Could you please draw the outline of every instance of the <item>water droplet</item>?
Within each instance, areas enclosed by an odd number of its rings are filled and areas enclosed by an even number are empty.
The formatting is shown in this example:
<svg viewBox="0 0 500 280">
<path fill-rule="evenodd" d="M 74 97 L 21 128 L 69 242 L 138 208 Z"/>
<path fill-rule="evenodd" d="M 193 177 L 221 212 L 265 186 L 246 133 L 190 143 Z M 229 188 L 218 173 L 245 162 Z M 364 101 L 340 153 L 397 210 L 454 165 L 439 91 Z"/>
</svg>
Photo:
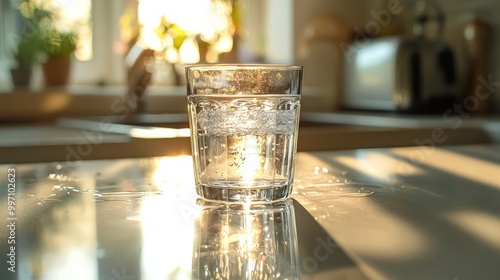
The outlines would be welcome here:
<svg viewBox="0 0 500 280">
<path fill-rule="evenodd" d="M 323 167 L 322 170 L 323 173 L 328 173 L 328 171 L 329 171 L 327 167 Z"/>
</svg>

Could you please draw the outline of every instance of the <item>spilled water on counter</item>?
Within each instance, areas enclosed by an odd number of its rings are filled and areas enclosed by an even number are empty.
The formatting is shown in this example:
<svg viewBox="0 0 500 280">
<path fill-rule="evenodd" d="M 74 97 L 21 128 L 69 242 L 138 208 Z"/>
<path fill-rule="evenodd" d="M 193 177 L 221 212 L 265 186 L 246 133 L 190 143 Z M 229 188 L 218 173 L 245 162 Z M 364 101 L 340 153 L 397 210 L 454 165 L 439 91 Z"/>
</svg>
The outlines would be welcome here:
<svg viewBox="0 0 500 280">
<path fill-rule="evenodd" d="M 363 181 L 364 180 L 353 178 L 349 178 L 349 171 L 342 171 L 337 174 L 332 172 L 326 167 L 315 167 L 313 171 L 301 171 L 296 174 L 295 187 L 294 193 L 310 197 L 315 196 L 322 196 L 365 197 L 387 188 L 387 186 L 380 184 Z"/>
<path fill-rule="evenodd" d="M 40 206 L 53 202 L 62 202 L 69 196 L 86 196 L 86 199 L 90 199 L 96 202 L 103 201 L 116 201 L 131 202 L 142 199 L 144 196 L 157 195 L 163 193 L 154 184 L 143 179 L 137 180 L 130 179 L 122 180 L 109 180 L 104 178 L 98 173 L 90 180 L 83 180 L 69 174 L 65 174 L 58 165 L 57 170 L 45 177 L 41 186 L 37 191 L 30 192 L 26 195 L 27 199 Z"/>
<path fill-rule="evenodd" d="M 160 188 L 150 173 L 151 165 L 142 176 L 118 179 L 105 176 L 98 172 L 89 180 L 84 181 L 76 177 L 71 171 L 58 165 L 45 177 L 44 189 L 27 195 L 30 199 L 35 199 L 40 206 L 46 203 L 62 201 L 66 195 L 83 195 L 90 196 L 93 201 L 134 201 L 148 195 L 156 195 L 164 193 L 164 188 Z M 293 195 L 297 197 L 316 199 L 323 201 L 349 197 L 356 198 L 368 197 L 379 192 L 383 192 L 394 188 L 385 184 L 366 180 L 357 174 L 350 174 L 347 170 L 337 171 L 331 170 L 327 167 L 316 166 L 311 170 L 301 170 L 296 172 Z M 176 193 L 185 191 L 187 182 L 180 183 L 170 175 L 162 177 L 163 183 L 169 180 L 169 185 L 173 185 Z"/>
<path fill-rule="evenodd" d="M 317 220 L 324 220 L 335 216 L 349 214 L 355 205 L 359 205 L 359 199 L 366 198 L 376 194 L 392 190 L 394 187 L 385 183 L 373 182 L 371 178 L 367 179 L 355 174 L 351 174 L 345 170 L 338 172 L 333 171 L 325 167 L 317 167 L 312 170 L 302 170 L 296 173 L 294 187 L 293 195 L 313 216 Z"/>
</svg>

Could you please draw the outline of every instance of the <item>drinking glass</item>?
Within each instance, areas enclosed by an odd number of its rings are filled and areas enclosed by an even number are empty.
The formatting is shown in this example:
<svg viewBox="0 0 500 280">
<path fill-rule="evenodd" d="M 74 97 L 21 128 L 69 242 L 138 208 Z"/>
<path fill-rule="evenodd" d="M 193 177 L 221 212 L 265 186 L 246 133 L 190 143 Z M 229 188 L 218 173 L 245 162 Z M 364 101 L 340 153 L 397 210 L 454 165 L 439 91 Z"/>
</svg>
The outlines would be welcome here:
<svg viewBox="0 0 500 280">
<path fill-rule="evenodd" d="M 240 203 L 249 202 L 270 202 L 286 198 L 292 193 L 296 152 L 303 66 L 271 65 L 194 65 L 186 67 L 188 107 L 195 181 L 198 195 L 209 200 Z"/>
</svg>

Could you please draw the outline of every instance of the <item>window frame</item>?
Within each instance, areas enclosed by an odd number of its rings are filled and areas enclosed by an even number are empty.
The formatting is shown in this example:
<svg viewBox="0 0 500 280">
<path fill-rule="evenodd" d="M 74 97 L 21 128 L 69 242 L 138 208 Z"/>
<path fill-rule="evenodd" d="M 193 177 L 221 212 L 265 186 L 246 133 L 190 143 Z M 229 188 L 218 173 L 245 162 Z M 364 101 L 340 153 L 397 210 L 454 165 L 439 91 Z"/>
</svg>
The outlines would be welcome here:
<svg viewBox="0 0 500 280">
<path fill-rule="evenodd" d="M 123 62 L 123 55 L 114 51 L 114 45 L 121 44 L 120 40 L 119 19 L 124 10 L 126 0 L 116 1 L 100 1 L 92 0 L 92 33 L 93 41 L 92 45 L 93 51 L 93 55 L 91 59 L 87 61 L 80 61 L 73 57 L 73 66 L 70 79 L 70 83 L 76 85 L 95 85 L 99 84 L 110 85 L 123 84 L 125 81 L 125 70 Z"/>
</svg>

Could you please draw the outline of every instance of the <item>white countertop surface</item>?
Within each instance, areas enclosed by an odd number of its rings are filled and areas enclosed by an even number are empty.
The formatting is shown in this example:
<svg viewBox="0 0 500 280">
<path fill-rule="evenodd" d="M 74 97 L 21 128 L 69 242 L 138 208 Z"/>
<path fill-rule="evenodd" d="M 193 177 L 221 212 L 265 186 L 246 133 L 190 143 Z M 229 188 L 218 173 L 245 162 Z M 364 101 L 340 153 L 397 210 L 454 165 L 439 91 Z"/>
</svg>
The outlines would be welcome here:
<svg viewBox="0 0 500 280">
<path fill-rule="evenodd" d="M 299 154 L 294 198 L 307 209 L 341 247 L 354 261 L 369 279 L 499 279 L 500 268 L 500 146 L 479 145 L 475 146 L 433 147 L 420 147 L 356 150 L 352 151 L 303 153 Z M 346 179 L 353 183 L 335 185 L 338 179 L 341 184 Z"/>
<path fill-rule="evenodd" d="M 289 251 L 298 256 L 301 279 L 499 279 L 500 268 L 500 145 L 429 146 L 298 153 L 293 197 L 295 208 L 280 225 L 288 232 L 296 221 L 299 251 Z M 67 279 L 75 273 L 93 276 L 87 279 L 110 279 L 121 273 L 135 277 L 158 271 L 180 275 L 169 279 L 190 279 L 191 268 L 197 255 L 191 237 L 201 209 L 195 203 L 191 158 L 187 155 L 174 157 L 146 158 L 27 164 L 0 165 L 0 183 L 7 185 L 7 168 L 16 169 L 19 234 L 19 248 L 40 257 L 59 259 L 57 267 L 38 262 L 40 274 L 62 276 L 54 279 Z M 54 236 L 48 239 L 40 239 L 41 244 L 22 241 L 33 223 L 39 224 L 33 236 Z M 224 229 L 224 221 L 215 217 L 226 212 L 211 213 L 209 208 L 204 213 L 220 224 L 208 229 Z M 145 190 L 161 189 L 161 196 L 145 197 Z M 31 266 L 20 254 L 18 259 L 24 268 Z M 85 250 L 85 255 L 71 255 L 74 249 Z M 168 259 L 168 266 L 159 262 L 150 262 L 152 258 L 158 260 Z M 206 234 L 203 227 L 195 229 L 195 234 Z M 271 241 L 281 244 L 286 241 L 277 238 Z M 0 204 L 2 209 L 8 208 L 4 199 Z M 0 233 L 4 237 L 8 228 L 1 228 Z M 6 210 L 0 216 L 5 221 Z M 0 196 L 7 192 L 4 187 Z M 2 270 L 0 276 L 8 275 Z M 227 254 L 219 250 L 216 254 Z M 72 267 L 75 262 L 82 265 Z"/>
</svg>

